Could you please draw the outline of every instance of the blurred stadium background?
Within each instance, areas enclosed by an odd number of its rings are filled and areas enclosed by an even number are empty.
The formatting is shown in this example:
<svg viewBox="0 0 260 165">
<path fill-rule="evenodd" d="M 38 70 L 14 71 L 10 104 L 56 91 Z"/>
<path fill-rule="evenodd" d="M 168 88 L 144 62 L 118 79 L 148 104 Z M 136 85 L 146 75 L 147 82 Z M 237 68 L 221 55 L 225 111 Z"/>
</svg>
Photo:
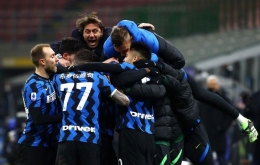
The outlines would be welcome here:
<svg viewBox="0 0 260 165">
<path fill-rule="evenodd" d="M 234 102 L 238 99 L 238 95 L 240 91 L 246 90 L 250 92 L 259 90 L 260 82 L 259 83 L 260 75 L 259 67 L 260 61 L 260 0 L 55 0 L 0 0 L 0 68 L 0 90 L 0 105 L 1 125 L 4 125 L 5 116 L 11 117 L 15 115 L 17 111 L 23 111 L 23 107 L 20 92 L 25 80 L 34 70 L 29 57 L 29 51 L 36 43 L 51 43 L 61 39 L 70 35 L 71 30 L 75 27 L 75 21 L 80 15 L 89 13 L 95 11 L 107 27 L 112 27 L 119 21 L 123 19 L 129 19 L 139 23 L 144 22 L 152 23 L 156 28 L 156 33 L 167 39 L 181 51 L 186 60 L 185 70 L 195 77 L 198 81 L 203 82 L 206 76 L 210 74 L 220 75 L 222 85 L 227 89 Z"/>
</svg>

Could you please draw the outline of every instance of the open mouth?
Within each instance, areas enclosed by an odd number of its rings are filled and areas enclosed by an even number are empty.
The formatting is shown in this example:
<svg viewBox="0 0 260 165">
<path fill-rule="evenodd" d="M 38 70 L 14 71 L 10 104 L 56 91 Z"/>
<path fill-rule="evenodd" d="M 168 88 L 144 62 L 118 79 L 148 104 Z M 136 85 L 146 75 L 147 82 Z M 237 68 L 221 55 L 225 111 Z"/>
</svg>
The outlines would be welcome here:
<svg viewBox="0 0 260 165">
<path fill-rule="evenodd" d="M 96 40 L 88 40 L 88 45 L 91 46 L 96 46 L 97 42 Z"/>
</svg>

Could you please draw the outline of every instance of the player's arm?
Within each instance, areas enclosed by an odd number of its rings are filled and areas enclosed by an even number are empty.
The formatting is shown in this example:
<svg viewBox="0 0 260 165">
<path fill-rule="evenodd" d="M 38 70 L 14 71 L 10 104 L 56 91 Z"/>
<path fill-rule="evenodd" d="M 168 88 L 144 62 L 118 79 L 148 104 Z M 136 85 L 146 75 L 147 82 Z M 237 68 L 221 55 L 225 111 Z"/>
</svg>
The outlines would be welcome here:
<svg viewBox="0 0 260 165">
<path fill-rule="evenodd" d="M 221 97 L 216 94 L 205 89 L 199 85 L 197 83 L 188 73 L 187 76 L 188 76 L 187 80 L 192 90 L 192 94 L 196 100 L 198 100 L 204 103 L 214 107 L 218 109 L 222 112 L 228 115 L 234 119 L 238 118 L 239 112 L 227 102 Z"/>
<path fill-rule="evenodd" d="M 116 75 L 111 75 L 111 83 L 115 86 L 117 87 L 130 86 L 139 81 L 143 78 L 148 76 L 148 70 L 146 69 L 141 69 L 137 70 L 134 70 L 126 71 Z"/>
<path fill-rule="evenodd" d="M 129 105 L 130 101 L 128 97 L 126 95 L 119 91 L 111 84 L 110 83 L 107 78 L 103 75 L 99 73 L 98 72 L 98 76 L 100 81 L 99 85 L 98 85 L 101 91 L 102 92 L 106 95 L 112 98 L 112 100 L 116 101 L 119 104 L 125 106 Z"/>
<path fill-rule="evenodd" d="M 69 72 L 69 71 L 68 67 L 65 67 L 61 65 L 57 65 L 57 70 L 56 74 L 59 74 Z"/>
<path fill-rule="evenodd" d="M 144 99 L 158 99 L 162 98 L 165 94 L 166 93 L 166 89 L 165 89 L 164 85 L 150 84 L 134 84 L 133 86 L 129 88 L 125 88 L 124 90 L 125 94 L 126 94 L 132 97 Z"/>
<path fill-rule="evenodd" d="M 30 96 L 28 95 L 30 102 L 28 108 L 29 113 L 31 116 L 33 121 L 36 125 L 47 124 L 56 123 L 61 121 L 62 119 L 62 115 L 55 115 L 43 114 L 42 109 L 42 101 L 46 95 L 46 90 L 41 87 L 38 86 L 38 90 L 34 92 L 31 93 Z M 35 93 L 35 96 L 33 96 L 34 94 L 32 93 Z"/>
<path fill-rule="evenodd" d="M 121 65 L 119 64 L 104 63 L 98 62 L 90 62 L 92 63 L 87 63 L 82 65 L 76 66 L 72 66 L 68 69 L 71 71 L 77 70 L 88 71 L 94 71 L 110 73 L 120 73 L 126 70 L 130 70 L 131 69 L 121 67 Z"/>
<path fill-rule="evenodd" d="M 154 34 L 158 41 L 160 46 L 159 47 L 159 51 L 158 49 L 157 55 L 163 59 L 163 60 L 169 64 L 174 68 L 176 69 L 180 69 L 184 67 L 185 63 L 185 59 L 184 57 L 178 49 L 172 45 L 172 44 L 162 37 L 155 33 Z"/>
<path fill-rule="evenodd" d="M 36 126 L 37 125 L 48 124 L 61 122 L 62 118 L 62 115 L 61 114 L 57 115 L 53 115 L 53 116 L 46 114 L 42 114 L 42 109 L 39 107 L 30 107 L 29 110 L 30 116 L 31 114 L 32 119 Z"/>
<path fill-rule="evenodd" d="M 110 96 L 112 99 L 113 100 L 117 103 L 124 106 L 128 106 L 130 102 L 129 98 L 124 94 L 116 89 L 115 89 Z"/>
<path fill-rule="evenodd" d="M 156 67 L 160 72 L 160 73 L 164 75 L 168 75 L 178 79 L 178 80 L 182 80 L 184 76 L 185 80 L 186 79 L 185 75 L 187 74 L 183 71 L 185 70 L 179 69 L 175 69 L 173 68 L 169 65 L 165 63 L 160 61 L 161 62 L 156 62 L 158 63 L 149 60 L 143 59 L 141 60 L 140 60 L 136 62 L 134 62 L 134 65 L 138 68 L 152 67 Z"/>
<path fill-rule="evenodd" d="M 166 88 L 168 92 L 168 90 L 173 93 L 178 92 L 180 91 L 181 85 L 180 81 L 178 80 L 174 77 L 170 75 L 167 75 L 163 76 L 163 84 Z"/>
<path fill-rule="evenodd" d="M 108 58 L 120 56 L 120 53 L 116 52 L 114 48 L 111 40 L 111 36 L 109 36 L 106 40 L 103 45 L 103 52 L 107 59 Z"/>
</svg>

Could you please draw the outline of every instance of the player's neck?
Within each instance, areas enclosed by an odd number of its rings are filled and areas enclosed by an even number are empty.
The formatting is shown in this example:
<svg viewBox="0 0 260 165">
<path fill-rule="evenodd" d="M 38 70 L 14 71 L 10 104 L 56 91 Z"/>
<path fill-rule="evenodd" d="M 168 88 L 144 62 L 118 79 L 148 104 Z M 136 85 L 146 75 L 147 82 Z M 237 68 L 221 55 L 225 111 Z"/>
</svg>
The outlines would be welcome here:
<svg viewBox="0 0 260 165">
<path fill-rule="evenodd" d="M 40 76 L 45 78 L 49 78 L 49 76 L 46 72 L 44 68 L 40 67 L 35 69 L 35 73 Z"/>
</svg>

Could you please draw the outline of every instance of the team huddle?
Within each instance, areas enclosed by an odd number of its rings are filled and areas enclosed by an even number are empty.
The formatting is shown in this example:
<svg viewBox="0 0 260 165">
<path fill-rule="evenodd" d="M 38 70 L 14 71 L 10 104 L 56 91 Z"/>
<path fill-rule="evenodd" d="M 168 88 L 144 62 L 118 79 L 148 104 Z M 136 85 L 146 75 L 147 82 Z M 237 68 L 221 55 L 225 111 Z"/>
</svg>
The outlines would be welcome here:
<svg viewBox="0 0 260 165">
<path fill-rule="evenodd" d="M 18 141 L 19 145 L 19 157 L 22 165 L 125 165 L 180 165 L 185 156 L 195 165 L 213 165 L 212 152 L 206 130 L 199 115 L 199 110 L 196 100 L 210 105 L 218 109 L 238 122 L 243 130 L 248 136 L 250 142 L 254 142 L 259 134 L 251 121 L 243 116 L 222 98 L 198 85 L 192 77 L 182 69 L 185 65 L 185 59 L 179 50 L 162 37 L 155 33 L 153 25 L 146 23 L 138 24 L 129 20 L 122 20 L 112 28 L 106 28 L 94 12 L 77 20 L 76 27 L 72 32 L 70 37 L 65 37 L 60 41 L 50 44 L 39 44 L 32 48 L 30 56 L 35 67 L 35 72 L 27 80 L 22 91 L 22 95 L 27 116 L 25 129 Z M 119 132 L 118 155 L 115 151 L 112 144 L 115 131 Z"/>
</svg>

